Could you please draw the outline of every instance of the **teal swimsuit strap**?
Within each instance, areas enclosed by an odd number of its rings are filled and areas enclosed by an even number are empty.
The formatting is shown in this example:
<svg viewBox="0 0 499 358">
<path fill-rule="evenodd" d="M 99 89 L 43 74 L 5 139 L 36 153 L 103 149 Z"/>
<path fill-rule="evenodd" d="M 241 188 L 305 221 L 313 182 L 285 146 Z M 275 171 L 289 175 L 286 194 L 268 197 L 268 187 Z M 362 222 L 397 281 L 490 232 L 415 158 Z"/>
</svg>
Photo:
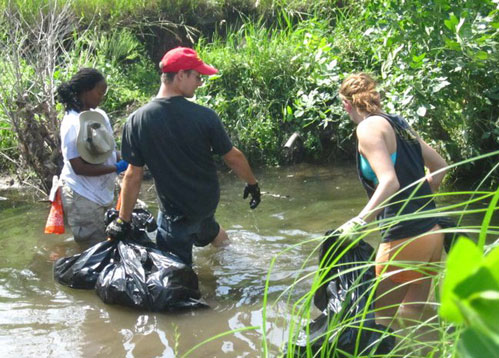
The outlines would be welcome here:
<svg viewBox="0 0 499 358">
<path fill-rule="evenodd" d="M 373 182 L 376 186 L 378 184 L 378 180 L 367 159 L 361 154 L 360 155 L 360 169 L 363 176 L 366 179 Z M 397 152 L 393 152 L 390 157 L 393 164 L 397 163 L 396 162 L 397 156 Z"/>
</svg>

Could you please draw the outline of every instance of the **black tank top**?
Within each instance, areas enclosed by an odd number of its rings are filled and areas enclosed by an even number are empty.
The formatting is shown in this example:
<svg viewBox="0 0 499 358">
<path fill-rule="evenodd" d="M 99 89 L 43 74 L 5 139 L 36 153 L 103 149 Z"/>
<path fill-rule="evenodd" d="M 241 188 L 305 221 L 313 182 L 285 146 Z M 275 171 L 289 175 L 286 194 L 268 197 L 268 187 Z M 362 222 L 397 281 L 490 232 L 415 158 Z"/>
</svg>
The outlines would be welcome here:
<svg viewBox="0 0 499 358">
<path fill-rule="evenodd" d="M 383 242 L 386 242 L 416 236 L 428 231 L 437 223 L 437 218 L 430 218 L 407 220 L 402 215 L 434 209 L 435 205 L 434 200 L 430 196 L 432 193 L 428 182 L 426 180 L 421 184 L 417 184 L 398 193 L 395 197 L 391 199 L 388 206 L 384 208 L 378 216 L 378 220 L 391 218 L 397 216 L 401 216 L 399 220 L 391 221 L 388 228 L 386 223 L 380 223 Z M 395 115 L 378 114 L 382 117 L 388 120 L 395 132 L 397 157 L 394 167 L 401 189 L 425 176 L 424 161 L 421 148 L 414 131 L 402 117 Z M 357 144 L 357 169 L 360 180 L 370 198 L 373 194 L 375 190 L 375 184 L 362 176 L 360 168 L 360 155 Z"/>
</svg>

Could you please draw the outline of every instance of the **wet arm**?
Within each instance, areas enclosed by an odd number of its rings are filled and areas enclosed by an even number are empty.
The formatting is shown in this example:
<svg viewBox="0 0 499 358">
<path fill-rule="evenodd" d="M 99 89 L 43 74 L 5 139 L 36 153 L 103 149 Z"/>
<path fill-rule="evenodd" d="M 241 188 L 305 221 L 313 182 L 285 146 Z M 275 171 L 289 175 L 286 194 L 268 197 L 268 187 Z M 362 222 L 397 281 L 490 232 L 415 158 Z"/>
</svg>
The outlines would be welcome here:
<svg viewBox="0 0 499 358">
<path fill-rule="evenodd" d="M 257 181 L 246 158 L 242 152 L 235 147 L 231 147 L 233 148 L 223 156 L 224 161 L 236 174 L 239 178 L 249 184 L 255 184 Z"/>
<path fill-rule="evenodd" d="M 127 169 L 124 176 L 122 184 L 121 195 L 121 206 L 119 216 L 122 219 L 127 222 L 130 222 L 133 209 L 138 198 L 140 190 L 143 177 L 144 168 L 140 167 L 134 166 L 130 164 Z"/>
</svg>

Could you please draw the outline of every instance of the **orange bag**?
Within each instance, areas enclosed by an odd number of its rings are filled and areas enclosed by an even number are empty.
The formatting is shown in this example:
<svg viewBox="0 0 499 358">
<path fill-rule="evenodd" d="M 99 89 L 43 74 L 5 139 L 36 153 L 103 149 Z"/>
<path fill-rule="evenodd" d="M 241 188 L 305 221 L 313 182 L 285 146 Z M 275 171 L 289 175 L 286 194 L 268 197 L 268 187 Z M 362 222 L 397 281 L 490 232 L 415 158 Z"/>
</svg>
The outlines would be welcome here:
<svg viewBox="0 0 499 358">
<path fill-rule="evenodd" d="M 121 205 L 121 190 L 118 195 L 117 203 L 116 206 L 116 210 L 119 211 L 120 211 Z"/>
<path fill-rule="evenodd" d="M 54 201 L 52 203 L 48 218 L 45 227 L 44 234 L 62 234 L 65 232 L 63 211 L 61 195 L 61 189 L 60 186 L 57 190 Z"/>
</svg>

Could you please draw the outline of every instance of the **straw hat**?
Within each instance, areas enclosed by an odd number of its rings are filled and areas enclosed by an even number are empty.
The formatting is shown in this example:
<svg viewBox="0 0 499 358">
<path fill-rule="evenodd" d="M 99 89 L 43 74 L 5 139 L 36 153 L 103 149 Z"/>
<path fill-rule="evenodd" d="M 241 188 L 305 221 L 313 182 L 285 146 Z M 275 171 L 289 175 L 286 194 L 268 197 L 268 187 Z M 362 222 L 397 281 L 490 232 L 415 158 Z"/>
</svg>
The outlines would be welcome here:
<svg viewBox="0 0 499 358">
<path fill-rule="evenodd" d="M 111 132 L 108 130 L 106 120 L 102 114 L 96 111 L 84 111 L 79 114 L 80 127 L 77 139 L 77 149 L 82 159 L 91 164 L 103 164 L 109 156 L 113 153 L 115 147 L 115 143 Z"/>
</svg>

